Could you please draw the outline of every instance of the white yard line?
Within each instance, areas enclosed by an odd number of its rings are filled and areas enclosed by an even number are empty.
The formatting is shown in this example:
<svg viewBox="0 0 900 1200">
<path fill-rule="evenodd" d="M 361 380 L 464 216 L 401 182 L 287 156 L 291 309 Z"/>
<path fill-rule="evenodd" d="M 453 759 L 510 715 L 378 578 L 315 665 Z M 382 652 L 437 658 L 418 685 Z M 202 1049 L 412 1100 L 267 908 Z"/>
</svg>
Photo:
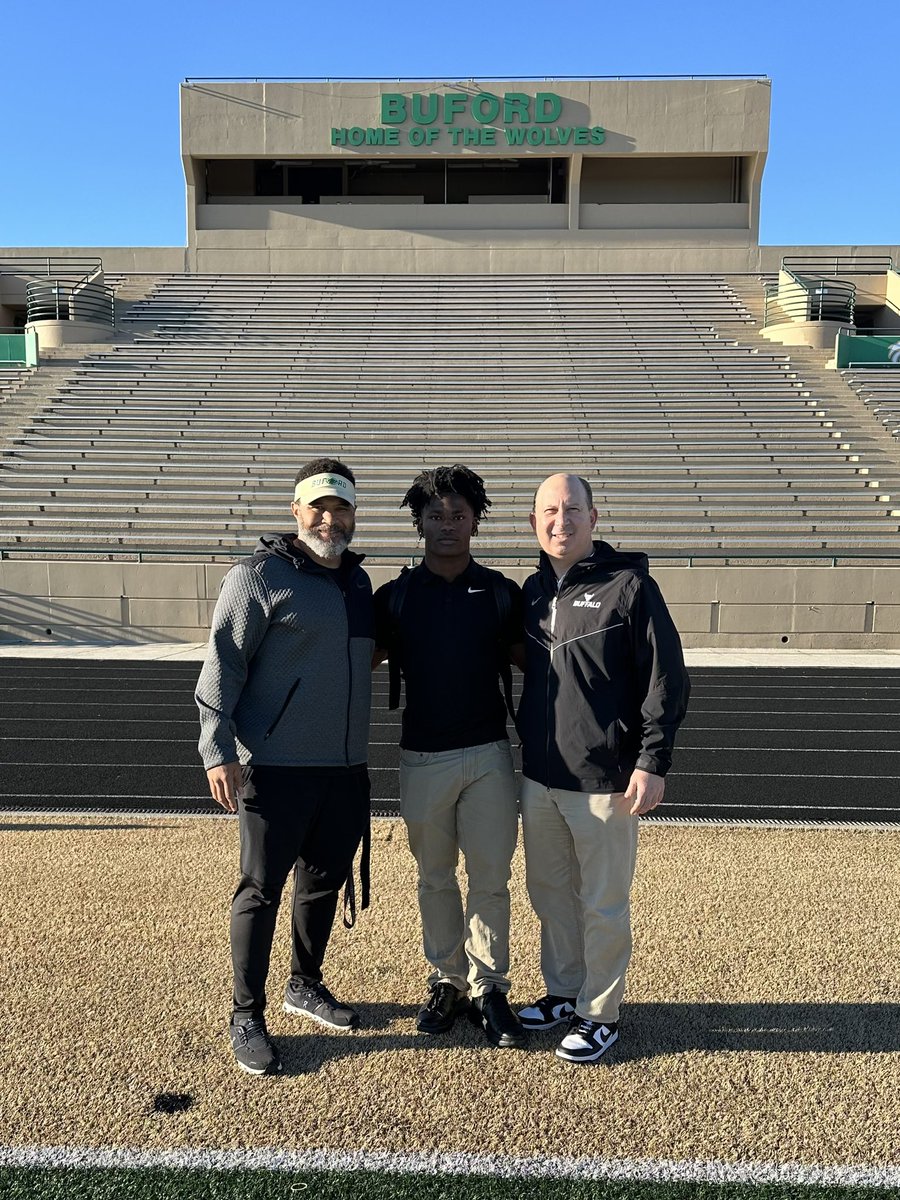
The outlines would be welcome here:
<svg viewBox="0 0 900 1200">
<path fill-rule="evenodd" d="M 623 1159 L 549 1157 L 543 1158 L 463 1153 L 311 1150 L 305 1151 L 261 1150 L 175 1150 L 153 1151 L 123 1148 L 48 1146 L 0 1147 L 0 1165 L 10 1167 L 89 1168 L 172 1168 L 185 1170 L 366 1171 L 454 1176 L 476 1175 L 512 1179 L 618 1180 L 622 1181 L 773 1184 L 890 1188 L 900 1187 L 900 1166 L 842 1165 L 707 1160 Z"/>
</svg>

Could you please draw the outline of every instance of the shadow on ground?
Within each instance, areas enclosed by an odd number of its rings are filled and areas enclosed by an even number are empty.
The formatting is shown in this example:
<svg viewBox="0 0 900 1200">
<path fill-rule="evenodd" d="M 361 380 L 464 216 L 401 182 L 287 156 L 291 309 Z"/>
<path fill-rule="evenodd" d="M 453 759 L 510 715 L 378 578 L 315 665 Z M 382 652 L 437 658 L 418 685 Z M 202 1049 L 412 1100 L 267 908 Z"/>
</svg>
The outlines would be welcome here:
<svg viewBox="0 0 900 1200">
<path fill-rule="evenodd" d="M 137 823 L 127 823 L 119 822 L 106 824 L 102 823 L 32 823 L 19 821 L 12 823 L 6 823 L 0 822 L 0 832 L 51 832 L 76 830 L 81 831 L 129 830 L 150 828 L 155 829 L 173 828 L 173 824 L 167 822 Z"/>
<path fill-rule="evenodd" d="M 623 1015 L 620 1040 L 604 1061 L 613 1064 L 692 1052 L 841 1053 L 886 1053 L 900 1051 L 900 1004 L 878 1003 L 759 1003 L 629 1004 Z M 419 1050 L 422 1054 L 457 1049 L 494 1051 L 481 1030 L 462 1017 L 450 1032 L 437 1036 L 418 1035 L 413 1025 L 418 1006 L 386 1004 L 358 1005 L 363 1026 L 349 1035 L 317 1032 L 308 1021 L 299 1021 L 296 1035 L 276 1037 L 288 1074 L 314 1072 L 330 1061 L 401 1050 Z M 563 1027 L 532 1034 L 527 1052 L 551 1053 L 564 1034 Z"/>
<path fill-rule="evenodd" d="M 617 1048 L 617 1062 L 694 1051 L 739 1051 L 835 1053 L 883 1053 L 900 1051 L 900 1004 L 884 1003 L 770 1003 L 631 1004 L 625 1009 L 621 1043 Z"/>
</svg>

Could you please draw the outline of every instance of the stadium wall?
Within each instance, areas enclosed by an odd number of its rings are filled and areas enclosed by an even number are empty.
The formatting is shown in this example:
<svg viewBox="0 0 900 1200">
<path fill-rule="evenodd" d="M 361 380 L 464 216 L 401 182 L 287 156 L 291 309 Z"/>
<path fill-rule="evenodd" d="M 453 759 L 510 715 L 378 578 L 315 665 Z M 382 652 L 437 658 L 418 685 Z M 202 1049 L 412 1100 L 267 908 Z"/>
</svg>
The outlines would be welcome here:
<svg viewBox="0 0 900 1200">
<path fill-rule="evenodd" d="M 806 566 L 802 565 L 660 566 L 654 570 L 687 648 L 900 649 L 900 567 L 873 565 Z M 175 563 L 1 559 L 0 564 L 0 641 L 7 643 L 157 643 L 206 641 L 215 600 L 227 563 Z M 366 563 L 375 587 L 397 573 L 399 566 L 376 566 Z M 521 581 L 531 572 L 532 567 L 508 568 L 505 573 Z"/>
<path fill-rule="evenodd" d="M 590 266 L 565 253 L 564 246 L 533 257 L 528 246 L 510 244 L 500 253 L 489 246 L 457 258 L 447 252 L 453 249 L 445 246 L 441 269 L 428 267 L 431 261 L 410 253 L 386 252 L 376 274 L 487 274 L 586 273 L 619 274 L 652 273 L 777 275 L 783 256 L 850 257 L 889 256 L 900 265 L 900 245 L 765 245 L 752 247 L 734 266 L 734 256 L 714 246 L 698 244 L 696 240 L 685 240 L 684 245 L 632 245 L 595 247 Z M 106 273 L 143 275 L 190 274 L 186 247 L 106 247 L 0 247 L 0 258 L 21 257 L 100 257 Z M 268 266 L 249 268 L 239 252 L 223 256 L 213 273 L 315 274 L 324 272 L 313 257 L 287 257 L 274 253 L 268 255 Z M 365 258 L 348 248 L 328 266 L 328 273 L 353 275 L 370 273 L 364 266 Z"/>
<path fill-rule="evenodd" d="M 188 263 L 194 271 L 323 271 L 465 273 L 482 270 L 486 258 L 492 271 L 530 271 L 596 271 L 600 247 L 638 252 L 628 270 L 654 270 L 657 249 L 674 254 L 704 242 L 714 254 L 710 270 L 746 270 L 749 251 L 758 241 L 760 184 L 768 146 L 770 82 L 765 78 L 645 80 L 464 81 L 188 80 L 181 87 L 181 150 L 186 188 Z"/>
</svg>

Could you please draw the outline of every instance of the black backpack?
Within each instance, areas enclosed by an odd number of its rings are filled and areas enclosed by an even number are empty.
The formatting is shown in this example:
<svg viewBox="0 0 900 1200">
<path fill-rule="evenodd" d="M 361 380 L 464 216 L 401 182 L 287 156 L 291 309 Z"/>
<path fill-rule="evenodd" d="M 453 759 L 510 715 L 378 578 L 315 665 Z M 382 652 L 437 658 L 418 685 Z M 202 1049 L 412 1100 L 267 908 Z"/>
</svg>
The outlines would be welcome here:
<svg viewBox="0 0 900 1200">
<path fill-rule="evenodd" d="M 405 566 L 390 588 L 388 609 L 390 620 L 388 655 L 389 679 L 389 709 L 398 709 L 400 704 L 401 676 L 399 657 L 400 635 L 400 619 L 408 588 L 411 568 Z M 487 571 L 486 578 L 497 610 L 499 630 L 505 629 L 511 608 L 509 591 L 505 584 L 505 579 L 499 572 Z M 497 669 L 501 680 L 506 707 L 511 719 L 515 722 L 515 711 L 512 696 L 512 674 L 506 645 L 498 637 L 497 656 Z"/>
</svg>

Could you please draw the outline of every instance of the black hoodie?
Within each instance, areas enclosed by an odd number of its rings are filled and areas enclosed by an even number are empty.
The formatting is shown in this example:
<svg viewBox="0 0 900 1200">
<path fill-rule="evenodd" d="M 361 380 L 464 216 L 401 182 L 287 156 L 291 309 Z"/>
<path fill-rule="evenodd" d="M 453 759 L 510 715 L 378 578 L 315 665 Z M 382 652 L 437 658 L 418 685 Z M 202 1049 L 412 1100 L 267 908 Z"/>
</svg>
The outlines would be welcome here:
<svg viewBox="0 0 900 1200">
<path fill-rule="evenodd" d="M 591 556 L 572 566 L 559 582 L 550 559 L 541 552 L 539 570 L 525 581 L 523 592 L 526 639 L 525 683 L 516 723 L 523 742 L 523 774 L 544 786 L 583 792 L 624 791 L 635 767 L 664 777 L 670 766 L 675 734 L 685 714 L 690 688 L 679 637 L 656 582 L 649 576 L 646 555 L 621 553 L 602 541 L 596 541 Z"/>
</svg>

